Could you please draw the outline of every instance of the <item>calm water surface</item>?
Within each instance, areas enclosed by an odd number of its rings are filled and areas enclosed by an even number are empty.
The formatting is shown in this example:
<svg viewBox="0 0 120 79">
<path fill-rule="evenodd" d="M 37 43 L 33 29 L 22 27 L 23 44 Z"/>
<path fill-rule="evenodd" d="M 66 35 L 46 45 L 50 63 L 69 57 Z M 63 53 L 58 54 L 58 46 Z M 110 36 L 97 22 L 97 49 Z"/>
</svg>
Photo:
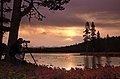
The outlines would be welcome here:
<svg viewBox="0 0 120 79">
<path fill-rule="evenodd" d="M 68 71 L 71 67 L 76 68 L 74 67 L 80 68 L 84 68 L 86 60 L 85 61 L 86 56 L 82 56 L 78 53 L 67 53 L 69 54 L 63 53 L 56 53 L 58 54 L 53 53 L 47 54 L 49 53 L 35 53 L 31 55 L 35 56 L 34 57 L 37 63 L 37 64 L 42 65 L 46 65 L 50 67 L 55 67 L 66 68 Z M 103 65 L 107 63 L 107 64 L 114 65 L 120 65 L 120 57 L 100 57 L 99 61 L 100 59 L 99 63 Z M 34 63 L 34 62 L 32 58 L 28 52 L 25 56 L 25 61 L 26 59 L 28 63 L 29 62 Z M 93 63 L 92 62 L 92 58 L 93 58 L 92 56 L 88 56 L 87 61 L 90 67 L 91 67 Z M 95 59 L 96 63 L 93 64 L 98 64 L 98 60 L 97 62 L 98 59 L 97 58 Z"/>
</svg>

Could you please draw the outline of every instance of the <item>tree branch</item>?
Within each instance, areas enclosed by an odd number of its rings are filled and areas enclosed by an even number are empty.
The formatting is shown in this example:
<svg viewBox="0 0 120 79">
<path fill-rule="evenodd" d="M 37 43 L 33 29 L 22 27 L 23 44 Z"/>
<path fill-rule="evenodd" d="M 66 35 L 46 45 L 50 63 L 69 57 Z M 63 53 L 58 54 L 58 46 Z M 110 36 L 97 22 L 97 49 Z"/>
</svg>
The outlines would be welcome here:
<svg viewBox="0 0 120 79">
<path fill-rule="evenodd" d="M 40 13 L 36 8 L 36 7 L 33 6 L 33 7 L 38 14 L 38 20 L 41 20 L 46 17 Z"/>
<path fill-rule="evenodd" d="M 22 17 L 29 13 L 33 6 L 33 0 L 30 1 L 32 2 L 30 2 L 26 0 L 23 0 L 29 3 L 29 6 L 28 7 L 24 9 L 25 10 L 21 12 L 21 17 Z"/>
<path fill-rule="evenodd" d="M 65 8 L 64 9 L 63 5 L 68 3 L 70 0 L 33 0 L 35 1 L 31 0 L 31 2 L 28 0 L 23 0 L 28 3 L 29 3 L 29 4 L 28 8 L 26 4 L 27 9 L 26 7 L 25 9 L 25 5 L 23 5 L 24 11 L 21 12 L 21 17 L 27 15 L 28 19 L 29 17 L 29 22 L 31 18 L 34 17 L 35 17 L 39 20 L 44 20 L 42 19 L 46 17 L 44 16 L 36 9 L 36 5 L 39 7 L 40 6 L 49 8 L 49 10 L 64 10 Z"/>
</svg>

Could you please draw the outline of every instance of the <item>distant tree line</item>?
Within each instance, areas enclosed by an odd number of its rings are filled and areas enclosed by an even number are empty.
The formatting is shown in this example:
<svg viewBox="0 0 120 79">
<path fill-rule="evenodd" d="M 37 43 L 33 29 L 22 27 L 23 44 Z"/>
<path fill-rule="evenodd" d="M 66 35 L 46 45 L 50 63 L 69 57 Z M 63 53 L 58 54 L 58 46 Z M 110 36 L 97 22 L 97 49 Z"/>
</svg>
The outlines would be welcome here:
<svg viewBox="0 0 120 79">
<path fill-rule="evenodd" d="M 100 38 L 95 39 L 95 40 L 88 41 L 88 51 L 87 52 L 93 52 L 93 47 L 92 49 L 93 41 L 94 41 L 94 52 L 120 52 L 120 36 L 116 37 L 112 37 Z M 36 53 L 63 53 L 61 52 L 66 53 L 73 53 L 86 52 L 86 46 L 86 42 L 81 42 L 83 43 L 80 43 L 68 46 L 60 47 L 53 47 L 45 48 L 47 47 L 43 48 L 39 47 L 40 48 L 30 48 L 30 51 Z"/>
</svg>

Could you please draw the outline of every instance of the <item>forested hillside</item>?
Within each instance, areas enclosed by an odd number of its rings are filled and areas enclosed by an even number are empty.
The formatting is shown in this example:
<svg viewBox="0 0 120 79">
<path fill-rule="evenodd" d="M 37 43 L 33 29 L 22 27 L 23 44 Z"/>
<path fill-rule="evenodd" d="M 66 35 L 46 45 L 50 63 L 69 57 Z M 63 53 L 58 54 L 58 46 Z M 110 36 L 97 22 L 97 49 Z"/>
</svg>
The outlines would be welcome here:
<svg viewBox="0 0 120 79">
<path fill-rule="evenodd" d="M 45 53 L 49 52 L 53 52 L 51 53 L 56 52 L 61 52 L 65 53 L 69 52 L 67 53 L 73 52 L 71 53 L 77 52 L 75 53 L 80 52 L 87 52 L 85 51 L 90 52 L 120 52 L 120 35 L 119 37 L 115 37 L 103 38 L 96 39 L 91 41 L 85 42 L 80 43 L 68 46 L 60 47 L 48 47 L 50 48 L 46 47 L 42 48 L 41 47 L 37 48 L 30 48 L 30 51 L 33 52 L 39 52 L 40 54 L 40 52 L 44 53 L 45 51 Z"/>
</svg>

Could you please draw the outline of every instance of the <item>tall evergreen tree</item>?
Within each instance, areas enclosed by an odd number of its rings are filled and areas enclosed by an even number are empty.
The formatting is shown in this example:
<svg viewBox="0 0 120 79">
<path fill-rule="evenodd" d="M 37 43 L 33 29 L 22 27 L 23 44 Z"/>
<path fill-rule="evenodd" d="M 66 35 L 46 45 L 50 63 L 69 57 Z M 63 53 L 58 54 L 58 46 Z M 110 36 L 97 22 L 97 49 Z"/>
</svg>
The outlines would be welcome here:
<svg viewBox="0 0 120 79">
<path fill-rule="evenodd" d="M 96 30 L 95 27 L 94 22 L 92 22 L 91 27 L 91 40 L 94 40 L 96 37 L 96 32 L 95 34 Z"/>
<path fill-rule="evenodd" d="M 83 34 L 84 39 L 83 39 L 85 42 L 90 40 L 90 27 L 89 22 L 86 22 L 85 26 L 85 30 L 83 31 L 84 35 Z"/>
</svg>

